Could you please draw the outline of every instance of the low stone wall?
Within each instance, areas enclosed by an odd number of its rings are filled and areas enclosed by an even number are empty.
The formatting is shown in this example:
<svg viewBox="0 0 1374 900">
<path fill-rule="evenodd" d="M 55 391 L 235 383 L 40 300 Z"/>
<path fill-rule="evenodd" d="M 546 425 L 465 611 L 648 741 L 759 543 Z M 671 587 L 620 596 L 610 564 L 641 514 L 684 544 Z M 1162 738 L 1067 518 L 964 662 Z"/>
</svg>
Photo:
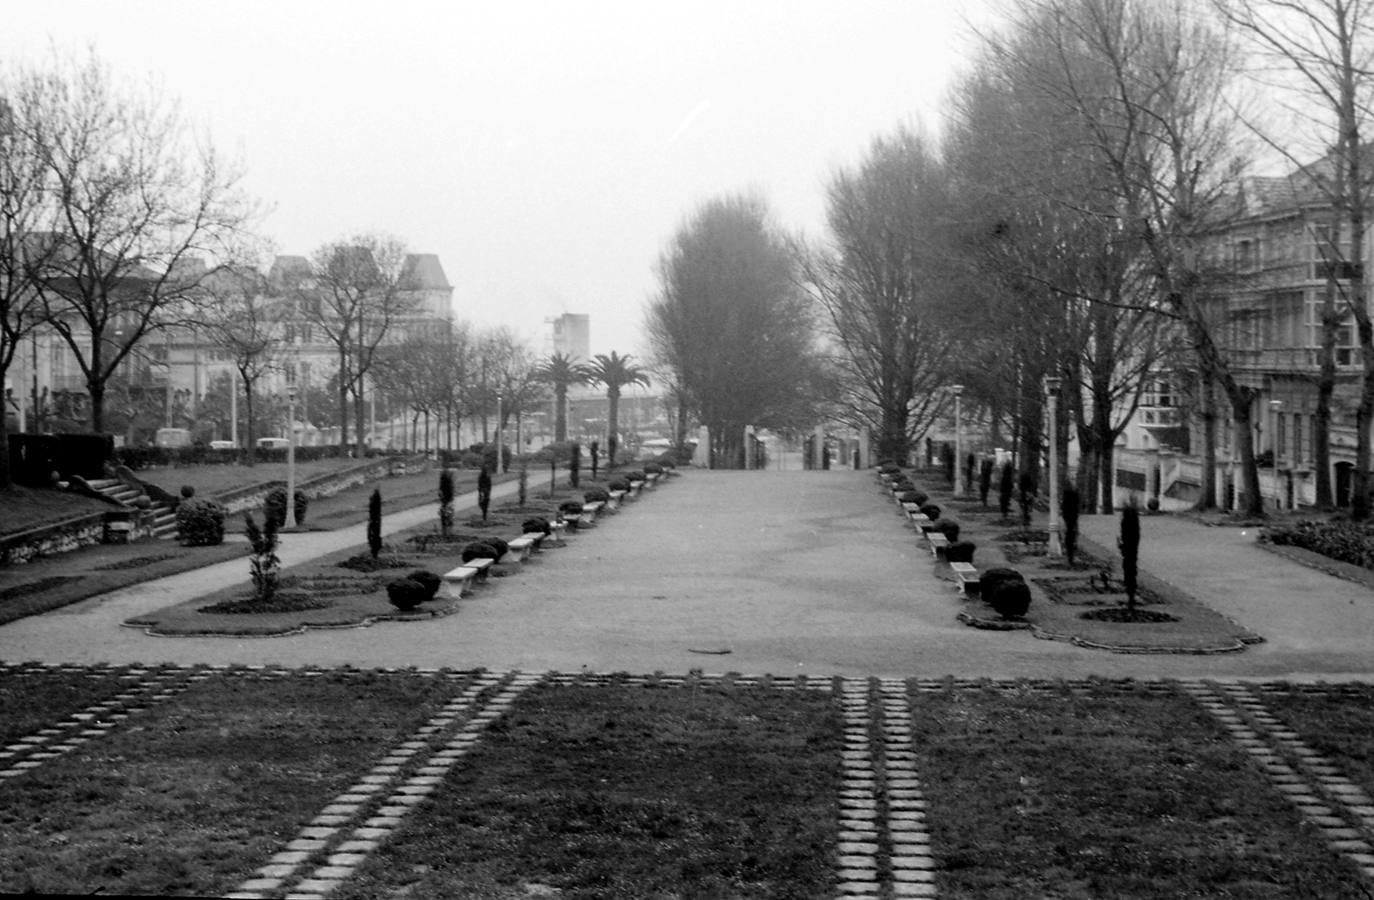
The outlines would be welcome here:
<svg viewBox="0 0 1374 900">
<path fill-rule="evenodd" d="M 95 513 L 23 532 L 0 539 L 0 565 L 8 566 L 26 563 L 33 559 L 72 551 L 81 547 L 101 543 L 105 533 L 105 513 Z"/>
<path fill-rule="evenodd" d="M 398 472 L 423 470 L 426 460 L 422 457 L 385 457 L 345 470 L 322 474 L 298 483 L 296 489 L 311 499 L 332 496 L 348 488 L 371 482 Z M 218 494 L 213 499 L 223 505 L 229 514 L 241 513 L 246 510 L 256 510 L 262 506 L 267 495 L 277 488 L 285 488 L 285 481 L 274 481 L 251 485 Z"/>
</svg>

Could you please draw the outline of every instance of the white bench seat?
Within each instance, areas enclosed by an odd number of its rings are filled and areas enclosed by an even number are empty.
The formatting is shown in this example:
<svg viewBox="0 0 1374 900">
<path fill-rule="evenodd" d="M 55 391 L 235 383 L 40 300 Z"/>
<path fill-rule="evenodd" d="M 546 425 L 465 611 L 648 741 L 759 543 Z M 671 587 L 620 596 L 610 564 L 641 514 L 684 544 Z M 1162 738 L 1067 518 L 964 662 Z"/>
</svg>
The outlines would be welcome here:
<svg viewBox="0 0 1374 900">
<path fill-rule="evenodd" d="M 567 528 L 567 523 L 560 520 L 550 522 L 550 531 L 546 538 L 551 546 L 557 546 L 563 544 L 565 540 L 564 535 Z"/>
<path fill-rule="evenodd" d="M 442 575 L 440 595 L 454 599 L 459 599 L 470 589 L 478 572 L 478 568 L 468 565 L 461 565 Z"/>
<path fill-rule="evenodd" d="M 513 562 L 523 562 L 529 559 L 534 551 L 536 544 L 535 539 L 529 535 L 522 535 L 507 541 L 508 551 L 507 558 Z"/>
<path fill-rule="evenodd" d="M 612 511 L 618 510 L 621 503 L 627 492 L 618 490 L 608 492 L 610 499 L 608 503 L 608 509 Z"/>
<path fill-rule="evenodd" d="M 918 512 L 914 512 L 910 517 L 913 524 L 917 529 L 923 532 L 929 529 L 933 524 L 931 519 L 927 516 Z"/>
<path fill-rule="evenodd" d="M 926 533 L 926 537 L 930 547 L 933 556 L 940 558 L 943 556 L 943 551 L 947 549 L 950 542 L 943 532 L 931 531 Z"/>
<path fill-rule="evenodd" d="M 494 562 L 492 559 L 485 557 L 475 558 L 463 564 L 466 566 L 476 569 L 475 580 L 481 582 L 486 580 L 490 569 Z"/>
<path fill-rule="evenodd" d="M 606 504 L 601 501 L 583 504 L 582 513 L 578 518 L 579 527 L 584 526 L 590 526 L 594 524 L 597 514 Z"/>
<path fill-rule="evenodd" d="M 979 573 L 972 563 L 954 562 L 949 564 L 959 582 L 958 587 L 960 593 L 969 596 L 979 593 L 980 581 Z"/>
</svg>

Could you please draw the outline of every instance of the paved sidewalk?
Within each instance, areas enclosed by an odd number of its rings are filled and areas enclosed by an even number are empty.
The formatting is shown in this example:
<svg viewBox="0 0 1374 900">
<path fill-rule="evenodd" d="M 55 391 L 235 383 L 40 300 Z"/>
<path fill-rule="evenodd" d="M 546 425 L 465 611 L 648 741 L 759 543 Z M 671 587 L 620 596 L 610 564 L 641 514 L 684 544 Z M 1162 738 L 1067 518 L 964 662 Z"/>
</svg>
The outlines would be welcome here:
<svg viewBox="0 0 1374 900">
<path fill-rule="evenodd" d="M 955 620 L 961 601 L 868 474 L 845 471 L 721 472 L 690 470 L 516 571 L 479 588 L 453 617 L 274 638 L 166 638 L 119 626 L 123 619 L 246 579 L 246 561 L 240 560 L 113 593 L 0 628 L 0 658 L 12 660 L 483 667 L 498 670 L 689 671 L 860 676 L 1065 677 L 1374 677 L 1374 592 L 1276 557 L 1252 545 L 1254 535 L 1169 517 L 1145 518 L 1141 566 L 1265 636 L 1269 643 L 1218 656 L 1113 654 L 1036 638 L 1027 632 L 987 632 L 965 627 Z M 282 553 L 287 564 L 361 543 L 357 529 L 288 535 Z M 1084 517 L 1083 534 L 1108 547 L 1114 546 L 1115 521 L 1108 517 Z M 400 529 L 433 516 L 430 506 L 386 517 L 387 529 Z"/>
</svg>

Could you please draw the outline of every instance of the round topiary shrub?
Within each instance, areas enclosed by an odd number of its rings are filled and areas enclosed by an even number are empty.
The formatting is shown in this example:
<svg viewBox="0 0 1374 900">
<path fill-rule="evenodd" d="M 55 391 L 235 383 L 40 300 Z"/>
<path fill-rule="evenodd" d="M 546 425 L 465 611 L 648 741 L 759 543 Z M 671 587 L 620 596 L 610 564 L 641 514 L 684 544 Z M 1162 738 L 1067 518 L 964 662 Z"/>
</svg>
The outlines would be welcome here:
<svg viewBox="0 0 1374 900">
<path fill-rule="evenodd" d="M 399 610 L 404 611 L 412 610 L 428 599 L 427 588 L 422 584 L 408 577 L 395 580 L 387 584 L 386 590 L 389 602 Z"/>
<path fill-rule="evenodd" d="M 919 512 L 924 515 L 933 522 L 940 518 L 941 509 L 938 505 L 932 504 L 926 504 L 919 507 Z"/>
<path fill-rule="evenodd" d="M 566 517 L 576 517 L 581 515 L 583 504 L 575 501 L 567 501 L 560 504 L 559 509 L 560 514 Z"/>
<path fill-rule="evenodd" d="M 945 554 L 946 560 L 951 563 L 959 562 L 972 564 L 976 543 L 965 541 L 952 542 L 946 549 Z"/>
<path fill-rule="evenodd" d="M 547 519 L 540 517 L 532 517 L 525 520 L 522 524 L 522 534 L 540 533 L 547 535 L 551 533 L 552 529 Z"/>
<path fill-rule="evenodd" d="M 175 517 L 179 541 L 185 546 L 208 546 L 222 543 L 224 534 L 225 508 L 212 500 L 191 498 L 183 501 L 178 505 Z"/>
<path fill-rule="evenodd" d="M 496 554 L 494 558 L 498 563 L 509 551 L 509 544 L 503 538 L 489 536 L 482 538 L 482 542 L 492 547 Z"/>
<path fill-rule="evenodd" d="M 607 487 L 608 491 L 620 491 L 624 492 L 630 490 L 630 486 L 629 482 L 622 478 L 615 478 L 608 483 Z"/>
<path fill-rule="evenodd" d="M 1003 618 L 1023 617 L 1028 610 L 1031 600 L 1030 587 L 1023 581 L 1003 581 L 997 585 L 990 593 L 984 587 L 983 594 L 996 612 Z"/>
<path fill-rule="evenodd" d="M 194 496 L 195 492 L 194 486 L 188 485 L 183 485 L 180 489 L 180 496 L 184 499 L 189 499 Z"/>
<path fill-rule="evenodd" d="M 664 453 L 657 457 L 656 462 L 665 470 L 675 470 L 677 466 L 676 462 L 673 458 L 671 453 Z"/>
<path fill-rule="evenodd" d="M 488 558 L 494 561 L 500 558 L 497 550 L 489 543 L 485 541 L 473 542 L 465 546 L 461 555 L 461 559 L 465 563 L 478 558 Z"/>
<path fill-rule="evenodd" d="M 1023 582 L 1024 578 L 1019 572 L 1013 569 L 1004 567 L 996 567 L 988 569 L 980 574 L 980 585 L 983 597 L 989 597 L 1000 584 L 1008 582 Z"/>
<path fill-rule="evenodd" d="M 275 520 L 279 528 L 285 524 L 286 514 L 286 489 L 279 487 L 268 493 L 264 500 L 264 516 Z M 297 490 L 294 495 L 295 499 L 294 510 L 297 525 L 304 525 L 308 506 L 308 499 L 303 492 Z"/>
<path fill-rule="evenodd" d="M 584 492 L 584 501 L 587 503 L 595 503 L 599 502 L 604 503 L 609 502 L 610 498 L 609 494 L 605 489 L 597 487 L 593 487 Z"/>
<path fill-rule="evenodd" d="M 643 471 L 647 474 L 661 474 L 664 472 L 664 468 L 659 462 L 646 462 L 643 466 Z"/>
<path fill-rule="evenodd" d="M 641 482 L 646 480 L 645 473 L 640 470 L 632 470 L 624 474 L 625 479 L 630 482 Z"/>
<path fill-rule="evenodd" d="M 879 468 L 878 470 L 880 474 L 895 475 L 901 471 L 899 466 L 895 462 L 889 461 L 884 461 L 879 464 Z"/>
<path fill-rule="evenodd" d="M 425 569 L 418 569 L 407 574 L 406 578 L 423 586 L 426 591 L 425 600 L 434 599 L 442 583 L 440 576 Z"/>
</svg>

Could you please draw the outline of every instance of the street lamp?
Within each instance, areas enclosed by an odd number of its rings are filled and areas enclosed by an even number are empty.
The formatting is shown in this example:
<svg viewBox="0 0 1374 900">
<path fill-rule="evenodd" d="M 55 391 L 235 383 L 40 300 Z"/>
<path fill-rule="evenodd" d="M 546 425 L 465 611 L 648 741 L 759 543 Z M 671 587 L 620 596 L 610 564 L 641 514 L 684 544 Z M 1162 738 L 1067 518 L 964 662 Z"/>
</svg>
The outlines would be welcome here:
<svg viewBox="0 0 1374 900">
<path fill-rule="evenodd" d="M 1284 401 L 1276 399 L 1270 399 L 1269 404 L 1271 412 L 1271 436 L 1270 440 L 1271 446 L 1272 477 L 1276 498 L 1276 507 L 1283 509 L 1283 494 L 1280 487 L 1278 470 L 1279 466 L 1279 435 L 1278 422 L 1281 409 Z"/>
<path fill-rule="evenodd" d="M 954 491 L 956 497 L 962 497 L 965 491 L 962 439 L 961 406 L 961 395 L 965 386 L 959 384 L 949 386 L 948 391 L 954 396 L 955 408 L 954 416 L 955 424 L 955 462 Z"/>
<path fill-rule="evenodd" d="M 1048 510 L 1049 554 L 1056 557 L 1063 554 L 1060 530 L 1060 501 L 1058 483 L 1059 478 L 1057 444 L 1057 405 L 1063 379 L 1047 375 L 1044 379 L 1044 389 L 1046 394 L 1049 423 L 1049 497 Z"/>
<path fill-rule="evenodd" d="M 501 473 L 505 473 L 504 460 L 504 434 L 503 411 L 503 400 L 502 395 L 498 393 L 496 396 L 497 408 L 496 416 L 497 420 L 496 428 L 497 444 L 497 472 Z"/>
<path fill-rule="evenodd" d="M 288 437 L 287 458 L 287 479 L 285 521 L 284 527 L 289 530 L 297 526 L 294 509 L 295 479 L 295 443 L 294 408 L 297 396 L 297 387 L 293 380 L 288 383 L 287 390 L 288 409 L 287 424 Z"/>
</svg>

